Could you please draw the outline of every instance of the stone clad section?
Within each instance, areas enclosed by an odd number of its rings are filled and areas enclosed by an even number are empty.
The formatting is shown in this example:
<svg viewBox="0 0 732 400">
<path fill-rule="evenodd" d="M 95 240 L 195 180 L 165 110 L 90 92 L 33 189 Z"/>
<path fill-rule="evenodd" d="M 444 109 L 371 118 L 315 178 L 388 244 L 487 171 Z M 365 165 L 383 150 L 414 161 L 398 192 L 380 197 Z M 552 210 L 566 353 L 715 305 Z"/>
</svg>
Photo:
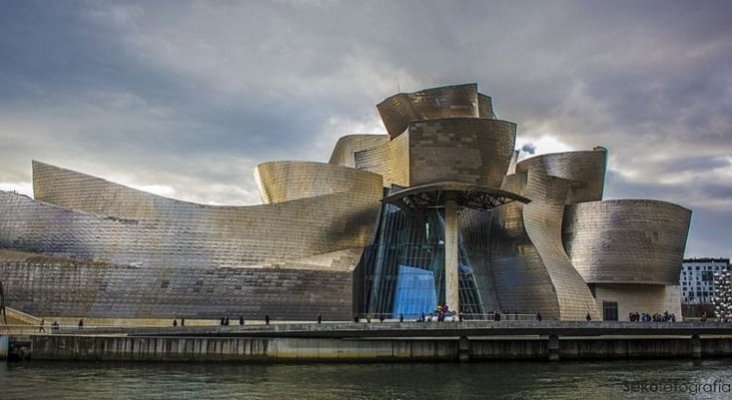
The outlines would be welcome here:
<svg viewBox="0 0 732 400">
<path fill-rule="evenodd" d="M 636 284 L 594 284 L 594 290 L 597 302 L 598 308 L 602 310 L 603 302 L 613 302 L 617 303 L 619 321 L 625 321 L 629 320 L 629 313 L 633 312 L 644 313 L 644 312 L 652 314 L 657 313 L 662 314 L 667 311 L 674 314 L 677 321 L 682 321 L 682 316 L 680 290 L 679 285 L 658 285 Z"/>
<path fill-rule="evenodd" d="M 585 151 L 545 154 L 530 158 L 520 162 L 516 166 L 516 172 L 521 173 L 533 170 L 548 175 L 559 177 L 570 181 L 570 188 L 567 198 L 567 204 L 590 201 L 596 201 L 601 200 L 603 195 L 607 156 L 607 149 L 598 146 L 594 151 Z"/>
<path fill-rule="evenodd" d="M 305 198 L 341 192 L 362 193 L 369 194 L 374 198 L 376 207 L 380 195 L 383 191 L 382 177 L 376 174 L 345 167 L 322 163 L 310 162 L 278 161 L 261 164 L 256 168 L 255 173 L 261 196 L 264 204 L 278 203 Z"/>
<path fill-rule="evenodd" d="M 410 178 L 408 183 L 413 186 L 444 181 L 453 181 L 499 188 L 508 168 L 514 149 L 516 130 L 516 125 L 507 121 L 473 118 L 451 118 L 414 122 L 409 125 Z"/>
<path fill-rule="evenodd" d="M 390 139 L 388 135 L 358 134 L 360 135 L 350 135 L 342 137 L 338 140 L 329 160 L 329 164 L 339 165 L 354 168 L 356 168 L 355 158 L 355 154 L 360 151 L 386 145 Z"/>
<path fill-rule="evenodd" d="M 691 216 L 691 210 L 666 202 L 650 200 L 609 200 L 594 202 L 579 203 L 567 207 L 563 225 L 563 243 L 574 265 L 587 283 L 622 283 L 678 285 Z"/>
</svg>

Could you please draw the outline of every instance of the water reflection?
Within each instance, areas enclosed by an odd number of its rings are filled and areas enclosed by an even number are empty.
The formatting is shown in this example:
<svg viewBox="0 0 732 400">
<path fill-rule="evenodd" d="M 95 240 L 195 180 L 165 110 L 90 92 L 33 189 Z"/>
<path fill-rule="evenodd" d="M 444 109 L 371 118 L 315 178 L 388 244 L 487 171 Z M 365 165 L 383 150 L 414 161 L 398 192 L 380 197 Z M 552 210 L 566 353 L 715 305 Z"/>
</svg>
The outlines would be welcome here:
<svg viewBox="0 0 732 400">
<path fill-rule="evenodd" d="M 686 399 L 695 397 L 690 394 L 688 384 L 712 386 L 717 381 L 717 391 L 712 393 L 698 393 L 696 398 L 731 398 L 730 393 L 721 392 L 720 384 L 732 385 L 732 364 L 723 360 L 706 360 L 701 363 L 683 360 L 660 361 L 571 362 L 551 363 L 515 362 L 463 364 L 232 364 L 136 363 L 55 363 L 35 362 L 0 365 L 0 398 L 65 399 L 91 398 L 116 399 L 230 399 L 403 399 L 407 400 L 444 399 L 600 399 L 631 398 Z M 677 386 L 661 393 L 649 391 L 659 382 L 675 382 Z"/>
</svg>

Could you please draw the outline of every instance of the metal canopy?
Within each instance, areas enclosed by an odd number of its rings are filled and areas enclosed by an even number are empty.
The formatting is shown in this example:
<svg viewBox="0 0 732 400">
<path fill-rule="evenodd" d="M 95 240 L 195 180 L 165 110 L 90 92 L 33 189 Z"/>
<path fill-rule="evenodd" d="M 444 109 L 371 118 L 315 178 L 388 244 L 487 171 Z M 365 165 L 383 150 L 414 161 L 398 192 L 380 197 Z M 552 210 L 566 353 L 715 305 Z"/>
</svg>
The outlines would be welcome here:
<svg viewBox="0 0 732 400">
<path fill-rule="evenodd" d="M 406 211 L 434 208 L 444 208 L 446 201 L 454 201 L 458 207 L 462 207 L 483 210 L 488 210 L 513 201 L 519 201 L 523 203 L 530 203 L 529 199 L 511 192 L 484 186 L 449 181 L 427 184 L 408 188 L 386 197 L 381 201 L 393 204 Z"/>
</svg>

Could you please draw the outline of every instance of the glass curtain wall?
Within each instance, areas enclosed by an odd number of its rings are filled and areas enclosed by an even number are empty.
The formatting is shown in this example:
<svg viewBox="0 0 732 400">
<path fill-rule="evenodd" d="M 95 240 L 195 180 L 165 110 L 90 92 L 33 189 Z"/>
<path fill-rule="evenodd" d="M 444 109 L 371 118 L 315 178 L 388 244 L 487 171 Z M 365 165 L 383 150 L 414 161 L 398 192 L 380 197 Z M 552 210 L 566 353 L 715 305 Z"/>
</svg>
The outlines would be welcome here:
<svg viewBox="0 0 732 400">
<path fill-rule="evenodd" d="M 360 314 L 383 315 L 387 318 L 397 318 L 401 315 L 410 319 L 434 312 L 437 306 L 445 303 L 444 248 L 444 218 L 442 209 L 430 209 L 410 212 L 406 212 L 391 204 L 385 204 L 382 208 L 380 223 L 375 242 L 365 250 L 357 276 L 360 286 L 356 292 L 360 298 L 357 301 Z M 471 269 L 462 244 L 459 249 L 460 313 L 482 313 L 482 308 Z"/>
</svg>

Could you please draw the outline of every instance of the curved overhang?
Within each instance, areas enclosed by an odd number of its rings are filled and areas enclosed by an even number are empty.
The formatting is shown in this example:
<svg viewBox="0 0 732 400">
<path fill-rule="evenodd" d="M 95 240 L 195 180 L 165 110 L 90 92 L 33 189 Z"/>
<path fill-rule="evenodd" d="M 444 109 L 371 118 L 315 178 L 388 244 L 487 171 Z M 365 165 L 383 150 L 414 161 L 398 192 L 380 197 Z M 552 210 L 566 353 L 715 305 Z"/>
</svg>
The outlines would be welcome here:
<svg viewBox="0 0 732 400">
<path fill-rule="evenodd" d="M 340 165 L 353 168 L 356 168 L 355 155 L 357 152 L 373 148 L 388 143 L 390 139 L 388 135 L 364 134 L 355 134 L 341 137 L 336 144 L 329 160 L 329 164 Z"/>
<path fill-rule="evenodd" d="M 402 93 L 389 97 L 376 106 L 389 135 L 393 138 L 404 132 L 412 121 L 457 117 L 477 117 L 489 118 L 493 117 L 492 103 L 489 97 L 478 93 L 476 83 L 450 86 L 434 88 L 411 93 Z"/>
<path fill-rule="evenodd" d="M 504 190 L 483 186 L 468 184 L 460 182 L 437 182 L 408 188 L 384 198 L 383 202 L 393 204 L 405 210 L 411 210 L 431 208 L 443 208 L 446 201 L 454 201 L 460 207 L 483 210 L 488 210 L 513 201 L 518 201 L 522 203 L 530 203 L 530 199 Z"/>
<path fill-rule="evenodd" d="M 606 170 L 607 150 L 602 147 L 596 147 L 590 151 L 579 151 L 544 154 L 529 158 L 517 163 L 515 169 L 515 173 L 519 174 L 530 170 L 565 179 L 570 181 L 570 190 L 567 195 L 566 204 L 572 204 L 582 202 L 602 200 Z"/>
<path fill-rule="evenodd" d="M 362 193 L 366 196 L 379 196 L 383 191 L 382 176 L 374 173 L 333 164 L 304 161 L 274 161 L 260 164 L 256 167 L 254 173 L 261 197 L 264 204 L 271 204 L 341 192 Z"/>
<path fill-rule="evenodd" d="M 678 285 L 692 211 L 678 205 L 664 201 L 624 199 L 581 203 L 567 206 L 562 228 L 563 244 L 574 266 L 587 283 Z"/>
</svg>

